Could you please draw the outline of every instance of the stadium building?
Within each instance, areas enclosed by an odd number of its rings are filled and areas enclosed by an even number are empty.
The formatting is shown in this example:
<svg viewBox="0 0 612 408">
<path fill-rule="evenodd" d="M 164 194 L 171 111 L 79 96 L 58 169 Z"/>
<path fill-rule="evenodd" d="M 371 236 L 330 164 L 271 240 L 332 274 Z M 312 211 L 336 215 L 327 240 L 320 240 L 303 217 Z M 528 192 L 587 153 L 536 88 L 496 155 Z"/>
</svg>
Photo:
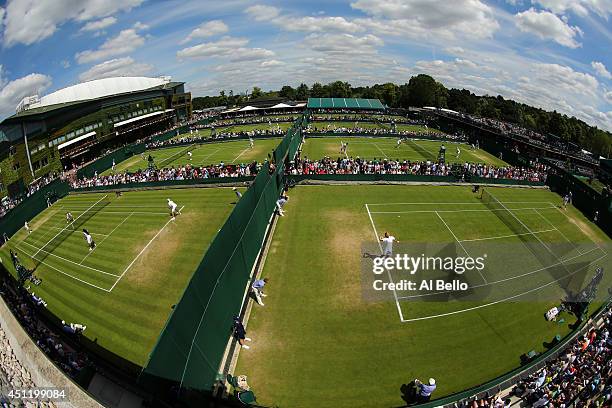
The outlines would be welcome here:
<svg viewBox="0 0 612 408">
<path fill-rule="evenodd" d="M 16 114 L 0 122 L 0 197 L 20 195 L 30 183 L 38 179 L 88 161 L 102 152 L 168 128 L 180 121 L 188 120 L 192 116 L 191 94 L 185 91 L 183 82 L 174 82 L 168 77 L 151 78 L 145 77 L 113 77 L 86 82 L 64 88 L 44 96 L 31 96 L 23 99 L 16 108 Z"/>
</svg>

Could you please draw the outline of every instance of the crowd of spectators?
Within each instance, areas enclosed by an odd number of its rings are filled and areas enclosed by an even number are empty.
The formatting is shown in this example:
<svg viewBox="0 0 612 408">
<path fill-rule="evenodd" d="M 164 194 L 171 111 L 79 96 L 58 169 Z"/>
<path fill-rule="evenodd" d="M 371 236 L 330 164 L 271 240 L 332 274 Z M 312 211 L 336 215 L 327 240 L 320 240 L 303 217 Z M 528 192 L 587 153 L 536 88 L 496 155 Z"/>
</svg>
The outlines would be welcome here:
<svg viewBox="0 0 612 408">
<path fill-rule="evenodd" d="M 263 116 L 255 115 L 253 116 L 245 116 L 223 117 L 219 117 L 209 124 L 194 126 L 198 129 L 202 129 L 222 127 L 251 124 L 257 124 L 261 123 L 265 124 L 287 122 L 293 122 L 298 119 L 299 115 L 285 115 Z"/>
<path fill-rule="evenodd" d="M 258 130 L 235 132 L 217 133 L 216 135 L 209 137 L 203 136 L 199 136 L 191 134 L 187 136 L 165 140 L 162 140 L 151 142 L 145 145 L 146 149 L 150 149 L 187 144 L 196 143 L 200 143 L 211 140 L 234 138 L 254 138 L 277 137 L 285 136 L 286 131 L 281 129 L 256 129 Z"/>
<path fill-rule="evenodd" d="M 38 315 L 38 309 L 46 307 L 45 303 L 28 291 L 28 288 L 11 284 L 5 279 L 3 280 L 0 293 L 11 310 L 22 326 L 41 350 L 57 365 L 72 378 L 76 378 L 83 368 L 92 365 L 86 354 L 76 351 L 60 338 L 62 337 L 40 321 Z"/>
<path fill-rule="evenodd" d="M 533 167 L 519 167 L 509 166 L 499 167 L 478 163 L 440 163 L 432 161 L 418 161 L 379 159 L 367 160 L 358 158 L 340 158 L 334 159 L 327 157 L 320 160 L 296 159 L 287 169 L 287 174 L 295 175 L 320 174 L 397 174 L 443 176 L 454 175 L 463 179 L 467 179 L 471 176 L 493 179 L 524 180 L 536 182 L 543 182 L 546 178 L 546 167 L 540 164 Z"/>
<path fill-rule="evenodd" d="M 431 130 L 423 132 L 418 132 L 407 130 L 399 130 L 392 128 L 385 128 L 381 127 L 375 128 L 369 128 L 355 127 L 351 128 L 347 127 L 338 127 L 336 128 L 327 126 L 323 127 L 319 127 L 310 125 L 302 131 L 306 134 L 322 134 L 326 133 L 333 134 L 344 134 L 367 135 L 390 135 L 397 136 L 397 135 L 409 138 L 423 138 L 445 140 L 450 140 L 464 142 L 468 140 L 462 134 L 448 134 L 434 130 Z"/>
<path fill-rule="evenodd" d="M 24 200 L 32 195 L 38 191 L 43 187 L 49 184 L 59 178 L 63 176 L 58 173 L 53 173 L 46 176 L 42 177 L 30 184 L 24 194 L 18 197 L 14 198 L 10 198 L 6 195 L 0 202 L 0 219 L 7 215 L 12 209 L 18 205 Z"/>
<path fill-rule="evenodd" d="M 587 333 L 576 340 L 554 360 L 549 361 L 545 366 L 519 383 L 514 389 L 514 395 L 522 399 L 533 407 L 594 407 L 609 406 L 612 402 L 612 339 L 609 334 L 612 329 L 612 309 L 609 305 L 603 318 L 604 322 L 603 326 L 597 329 L 593 328 Z"/>
<path fill-rule="evenodd" d="M 147 169 L 134 172 L 127 172 L 108 175 L 94 175 L 93 177 L 77 179 L 70 181 L 71 187 L 77 189 L 98 186 L 106 186 L 136 183 L 163 181 L 193 180 L 200 179 L 236 177 L 247 177 L 256 175 L 260 167 L 256 162 L 250 164 L 228 165 L 221 163 L 216 165 L 202 166 L 193 166 L 189 165 L 157 169 Z"/>
<path fill-rule="evenodd" d="M 308 119 L 310 122 L 315 121 L 345 121 L 355 122 L 353 121 L 378 122 L 389 125 L 398 124 L 404 124 L 424 126 L 428 123 L 424 120 L 410 119 L 404 116 L 396 115 L 380 114 L 376 115 L 370 114 L 357 114 L 354 113 L 350 114 L 313 114 L 309 115 Z"/>
<path fill-rule="evenodd" d="M 521 139 L 526 142 L 547 148 L 554 151 L 565 154 L 570 154 L 591 162 L 595 164 L 599 162 L 589 154 L 581 149 L 578 145 L 563 140 L 553 135 L 544 135 L 537 132 L 512 123 L 506 122 L 500 120 L 475 116 L 462 113 L 453 113 L 445 112 L 444 114 L 457 117 L 457 116 L 464 120 L 481 127 L 487 128 L 493 131 L 509 136 Z"/>
</svg>

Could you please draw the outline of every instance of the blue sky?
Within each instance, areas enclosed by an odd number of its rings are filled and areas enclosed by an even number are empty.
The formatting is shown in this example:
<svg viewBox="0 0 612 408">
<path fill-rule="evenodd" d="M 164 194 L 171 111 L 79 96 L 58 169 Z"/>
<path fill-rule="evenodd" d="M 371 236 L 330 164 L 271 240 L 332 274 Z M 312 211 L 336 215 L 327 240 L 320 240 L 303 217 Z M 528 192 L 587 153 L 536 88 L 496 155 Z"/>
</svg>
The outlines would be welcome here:
<svg viewBox="0 0 612 408">
<path fill-rule="evenodd" d="M 22 97 L 37 93 L 44 94 L 78 82 L 118 75 L 168 75 L 187 84 L 194 96 L 216 94 L 221 90 L 245 92 L 257 86 L 267 89 L 279 89 L 281 85 L 342 80 L 358 85 L 388 82 L 404 83 L 414 74 L 428 73 L 449 87 L 464 87 L 478 94 L 502 95 L 522 102 L 575 116 L 601 128 L 612 129 L 612 0 L 397 0 L 257 1 L 235 0 L 214 1 L 94 0 L 0 0 L 0 118 L 10 115 Z"/>
</svg>

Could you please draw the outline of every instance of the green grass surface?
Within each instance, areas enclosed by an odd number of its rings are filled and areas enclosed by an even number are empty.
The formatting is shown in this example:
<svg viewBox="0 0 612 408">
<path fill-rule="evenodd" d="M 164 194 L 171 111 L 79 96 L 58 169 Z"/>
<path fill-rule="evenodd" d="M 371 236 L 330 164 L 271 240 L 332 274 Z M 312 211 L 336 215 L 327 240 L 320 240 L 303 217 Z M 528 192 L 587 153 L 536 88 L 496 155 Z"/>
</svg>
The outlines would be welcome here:
<svg viewBox="0 0 612 408">
<path fill-rule="evenodd" d="M 199 144 L 192 147 L 186 146 L 180 146 L 148 150 L 144 154 L 144 161 L 141 155 L 136 155 L 116 165 L 115 172 L 134 171 L 147 168 L 148 164 L 147 159 L 150 153 L 158 167 L 173 167 L 191 164 L 195 166 L 217 164 L 222 162 L 229 164 L 250 163 L 254 161 L 263 162 L 272 150 L 278 146 L 280 139 L 254 139 L 254 146 L 251 150 L 248 139 L 225 142 Z M 186 153 L 187 149 L 192 152 L 191 162 Z M 111 168 L 101 174 L 106 175 L 113 173 Z"/>
<path fill-rule="evenodd" d="M 30 222 L 33 233 L 27 234 L 23 228 L 0 251 L 3 263 L 14 273 L 8 249 L 16 250 L 22 263 L 29 268 L 37 266 L 35 274 L 44 282 L 39 286 L 30 285 L 32 290 L 48 303 L 48 309 L 61 319 L 87 325 L 85 336 L 96 340 L 99 345 L 133 362 L 141 365 L 145 363 L 174 304 L 178 302 L 179 298 L 210 243 L 232 209 L 235 196 L 230 189 L 222 188 L 162 191 L 127 192 L 117 199 L 114 194 L 89 194 L 71 195 L 57 202 Z M 169 196 L 184 210 L 174 221 L 170 220 L 166 202 Z M 98 247 L 89 253 L 81 228 L 88 228 Z M 71 210 L 77 224 L 86 220 L 76 231 L 66 228 L 65 214 Z M 100 199 L 104 206 L 90 218 L 85 211 Z"/>
<path fill-rule="evenodd" d="M 329 129 L 331 130 L 341 128 L 349 128 L 378 129 L 391 129 L 391 124 L 387 123 L 380 124 L 378 123 L 370 123 L 354 121 L 351 122 L 347 121 L 313 121 L 309 123 L 311 128 L 315 128 L 319 130 Z M 419 125 L 397 124 L 395 128 L 399 131 L 409 131 L 419 133 L 426 133 L 433 130 L 439 132 L 438 130 L 424 127 Z"/>
<path fill-rule="evenodd" d="M 342 407 L 403 406 L 399 387 L 413 379 L 435 377 L 439 386 L 433 397 L 439 397 L 480 384 L 518 367 L 520 355 L 531 350 L 544 351 L 544 343 L 557 335 L 566 335 L 575 319 L 564 312 L 565 323 L 547 322 L 543 316 L 545 311 L 559 303 L 560 289 L 554 285 L 539 291 L 537 301 L 511 301 L 492 303 L 497 295 L 493 292 L 487 302 L 464 301 L 433 302 L 394 300 L 390 294 L 385 300 L 367 301 L 362 292 L 362 242 L 375 242 L 376 234 L 388 230 L 402 242 L 444 242 L 514 235 L 513 231 L 474 196 L 468 187 L 392 186 L 299 186 L 290 190 L 285 217 L 279 218 L 262 275 L 269 278 L 264 307 L 254 305 L 247 327 L 251 350 L 241 350 L 235 374 L 246 374 L 259 402 L 266 406 L 291 407 Z M 490 190 L 501 200 L 533 231 L 555 230 L 538 235 L 546 242 L 576 242 L 596 250 L 592 240 L 609 242 L 606 236 L 573 208 L 564 211 L 557 208 L 560 198 L 547 190 L 498 188 Z M 489 281 L 517 276 L 526 252 L 509 254 L 514 260 L 504 267 L 485 271 Z M 513 278 L 509 290 L 523 291 L 552 280 L 549 274 L 535 274 L 520 278 Z M 499 239 L 521 245 L 515 236 Z M 400 321 L 399 309 L 405 322 Z M 477 282 L 481 277 L 471 275 Z M 436 316 L 449 312 L 453 315 Z"/>
<path fill-rule="evenodd" d="M 312 159 L 318 159 L 328 156 L 334 158 L 341 156 L 339 152 L 341 141 L 348 142 L 347 154 L 352 157 L 357 157 L 368 159 L 395 159 L 416 161 L 429 160 L 436 161 L 441 144 L 439 141 L 417 140 L 405 141 L 397 148 L 397 138 L 368 138 L 364 137 L 360 138 L 322 137 L 324 138 L 307 138 L 302 150 L 302 155 Z M 477 162 L 503 166 L 508 164 L 501 160 L 481 149 L 473 150 L 466 144 L 444 142 L 447 148 L 446 161 L 450 163 L 457 162 Z M 461 151 L 459 157 L 456 156 L 456 149 L 458 145 Z"/>
<path fill-rule="evenodd" d="M 259 123 L 243 125 L 234 125 L 216 126 L 215 130 L 217 134 L 231 133 L 246 132 L 258 130 L 270 130 L 270 125 L 267 121 Z M 179 139 L 188 136 L 199 136 L 207 138 L 211 136 L 212 129 L 208 128 L 196 131 L 194 134 L 184 133 L 174 137 L 171 139 Z M 280 122 L 278 123 L 272 122 L 272 129 L 280 128 L 282 130 L 286 130 L 290 128 L 293 123 L 291 122 Z"/>
</svg>

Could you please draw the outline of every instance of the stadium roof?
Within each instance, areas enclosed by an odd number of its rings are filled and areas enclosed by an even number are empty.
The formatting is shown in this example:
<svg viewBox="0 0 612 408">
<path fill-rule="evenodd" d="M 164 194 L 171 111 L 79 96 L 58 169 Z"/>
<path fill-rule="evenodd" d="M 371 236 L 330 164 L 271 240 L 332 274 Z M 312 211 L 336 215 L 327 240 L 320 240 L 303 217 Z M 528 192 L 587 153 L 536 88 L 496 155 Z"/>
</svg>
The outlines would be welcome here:
<svg viewBox="0 0 612 408">
<path fill-rule="evenodd" d="M 381 110 L 385 109 L 384 105 L 377 99 L 365 99 L 343 98 L 308 98 L 307 108 L 344 109 L 348 108 L 351 109 L 368 109 Z"/>
<path fill-rule="evenodd" d="M 13 119 L 31 115 L 42 114 L 59 109 L 79 104 L 84 102 L 98 100 L 114 96 L 143 91 L 148 91 L 158 89 L 170 89 L 183 84 L 183 82 L 171 82 L 169 77 L 154 78 L 138 77 L 116 77 L 90 81 L 65 88 L 59 90 L 41 98 L 35 97 L 26 97 L 19 105 L 27 104 L 27 106 L 19 106 L 22 108 L 16 114 L 6 119 Z"/>
<path fill-rule="evenodd" d="M 170 82 L 170 78 L 166 77 L 159 78 L 137 77 L 111 77 L 81 83 L 61 89 L 45 96 L 41 97 L 39 101 L 32 104 L 31 107 L 40 107 L 71 102 L 95 99 L 106 96 L 138 91 L 144 90 L 166 84 Z"/>
</svg>

